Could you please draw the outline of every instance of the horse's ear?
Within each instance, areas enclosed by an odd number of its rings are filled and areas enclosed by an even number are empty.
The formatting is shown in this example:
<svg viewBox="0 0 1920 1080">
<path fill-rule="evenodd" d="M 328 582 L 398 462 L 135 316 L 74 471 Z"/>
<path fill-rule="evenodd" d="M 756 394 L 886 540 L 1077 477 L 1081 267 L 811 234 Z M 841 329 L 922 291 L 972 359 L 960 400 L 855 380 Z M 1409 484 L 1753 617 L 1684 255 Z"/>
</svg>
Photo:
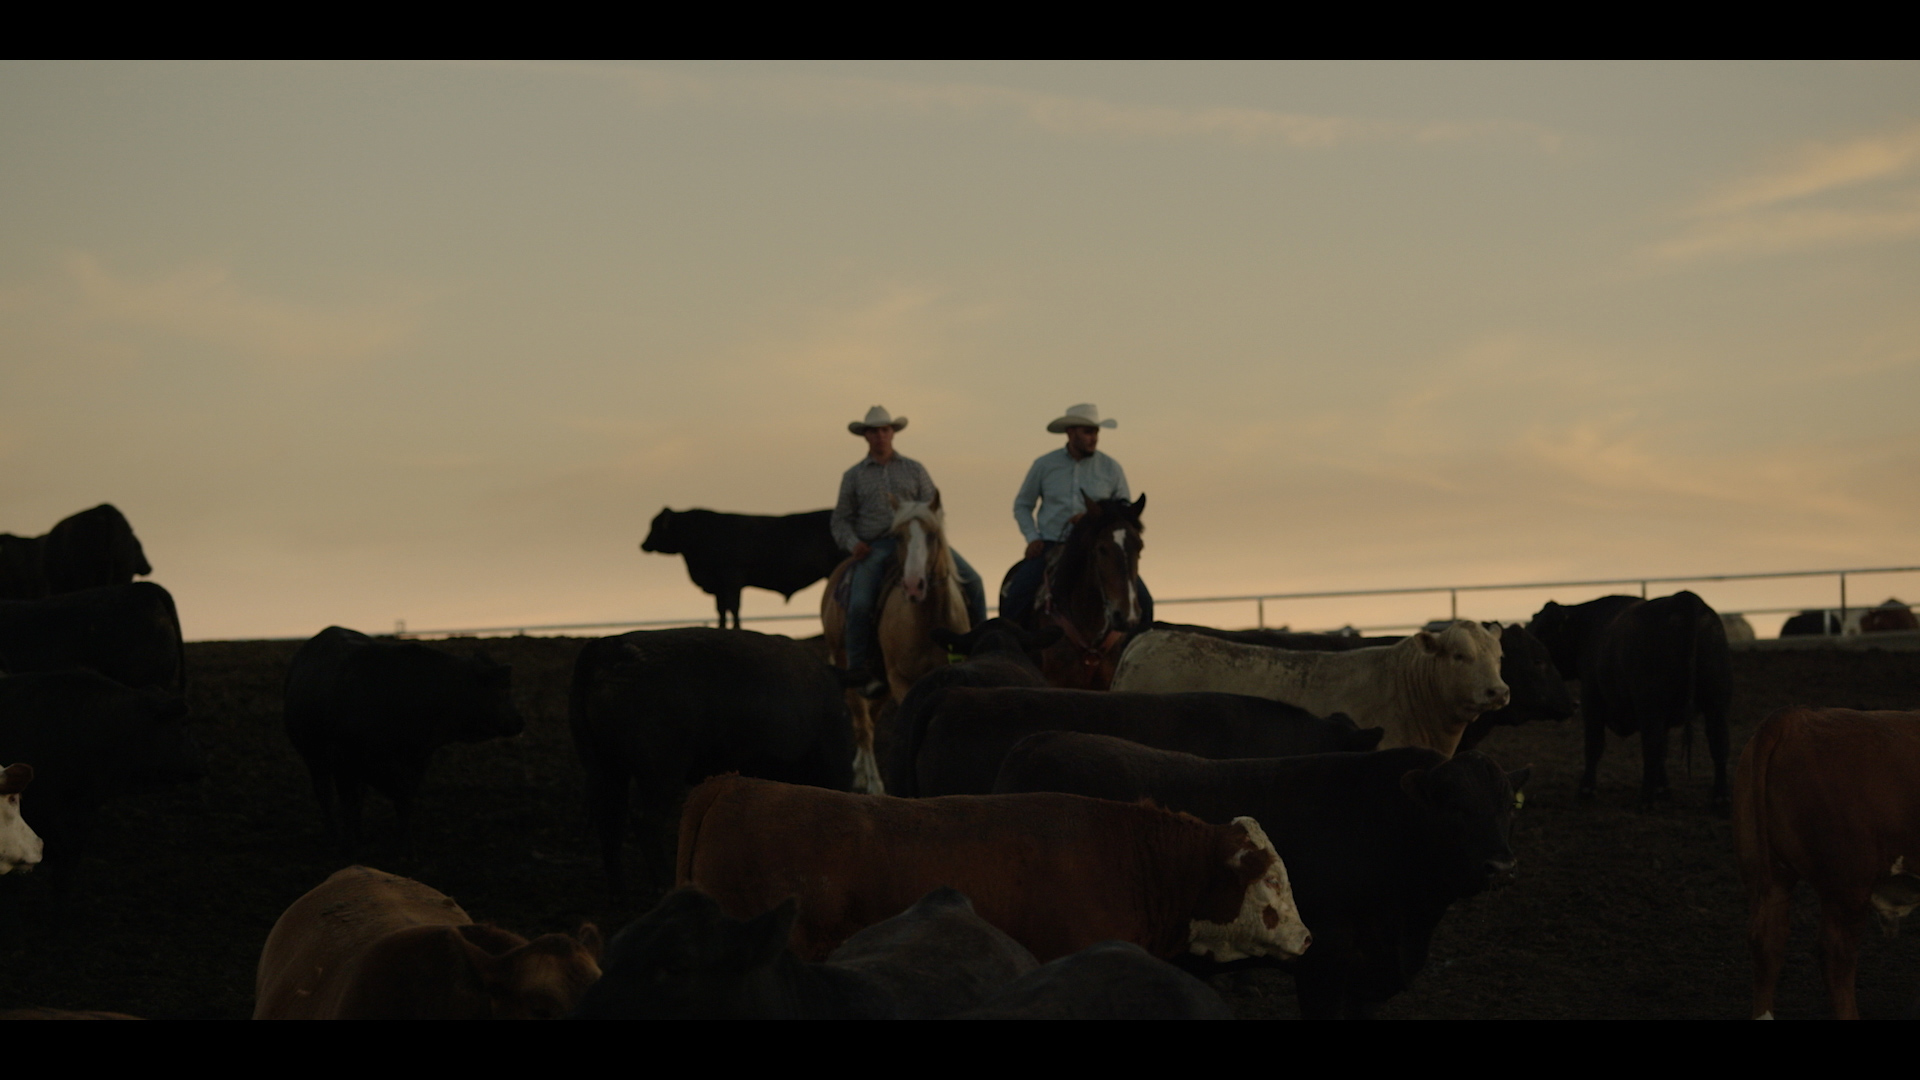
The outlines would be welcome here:
<svg viewBox="0 0 1920 1080">
<path fill-rule="evenodd" d="M 900 502 L 897 496 L 889 491 L 887 497 L 891 509 L 897 512 L 900 506 Z"/>
<path fill-rule="evenodd" d="M 1137 517 L 1143 512 L 1147 501 L 1146 496 L 1143 492 L 1131 507 L 1133 514 Z"/>
<path fill-rule="evenodd" d="M 933 498 L 929 504 L 930 509 L 937 512 L 941 510 L 941 495 L 939 490 L 936 486 Z"/>
<path fill-rule="evenodd" d="M 1085 505 L 1087 515 L 1092 516 L 1099 516 L 1101 512 L 1101 505 L 1091 496 L 1083 492 L 1083 498 Z"/>
</svg>

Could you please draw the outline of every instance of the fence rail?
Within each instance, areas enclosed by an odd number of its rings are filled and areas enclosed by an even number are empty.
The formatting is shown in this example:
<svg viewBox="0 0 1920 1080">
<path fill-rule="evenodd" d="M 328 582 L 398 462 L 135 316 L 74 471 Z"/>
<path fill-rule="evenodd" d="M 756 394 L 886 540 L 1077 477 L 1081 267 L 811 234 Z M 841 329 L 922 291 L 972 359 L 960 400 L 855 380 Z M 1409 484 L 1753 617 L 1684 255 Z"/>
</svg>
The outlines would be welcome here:
<svg viewBox="0 0 1920 1080">
<path fill-rule="evenodd" d="M 1634 576 L 1580 580 L 1242 594 L 1201 597 L 1154 598 L 1155 609 L 1194 604 L 1255 603 L 1257 626 L 1266 627 L 1266 601 L 1275 601 L 1448 594 L 1450 618 L 1458 618 L 1459 594 L 1508 591 L 1638 585 L 1641 597 L 1647 597 L 1649 585 L 1832 577 L 1838 580 L 1838 608 L 1844 621 L 1848 608 L 1847 584 L 1849 576 L 1920 572 L 1920 566 L 1898 566 L 1735 574 L 1710 574 L 1675 576 Z M 396 624 L 395 636 L 411 638 L 478 636 L 705 625 L 715 620 L 708 618 L 683 618 L 564 624 L 520 625 L 450 629 L 408 630 L 403 619 Z M 758 623 L 818 620 L 816 613 L 742 616 L 741 621 Z M 1799 612 L 1805 606 L 1732 610 L 1722 614 L 1760 615 Z M 1353 628 L 1365 632 L 1418 628 L 1422 623 L 1400 623 Z"/>
</svg>

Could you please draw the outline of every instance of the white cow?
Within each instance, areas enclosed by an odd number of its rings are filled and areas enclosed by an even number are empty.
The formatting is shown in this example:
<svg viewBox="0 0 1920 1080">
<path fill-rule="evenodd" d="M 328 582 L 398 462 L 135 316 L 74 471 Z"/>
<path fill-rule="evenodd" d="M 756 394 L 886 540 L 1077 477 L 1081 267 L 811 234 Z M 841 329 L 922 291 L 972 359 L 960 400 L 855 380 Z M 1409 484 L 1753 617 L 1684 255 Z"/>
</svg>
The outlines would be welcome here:
<svg viewBox="0 0 1920 1080">
<path fill-rule="evenodd" d="M 1282 701 L 1321 716 L 1342 712 L 1363 728 L 1378 726 L 1386 730 L 1380 748 L 1427 746 L 1451 757 L 1466 726 L 1480 714 L 1506 706 L 1511 695 L 1499 672 L 1502 653 L 1497 623 L 1492 630 L 1476 622 L 1458 621 L 1439 633 L 1422 631 L 1393 645 L 1340 652 L 1299 651 L 1233 642 L 1191 632 L 1156 630 L 1135 638 L 1123 655 L 1111 687 L 1116 690 L 1159 692 L 1208 691 L 1238 693 Z"/>
<path fill-rule="evenodd" d="M 41 861 L 43 848 L 41 839 L 20 816 L 20 795 L 33 777 L 33 770 L 28 764 L 14 764 L 0 771 L 0 875 L 18 869 L 25 871 Z"/>
</svg>

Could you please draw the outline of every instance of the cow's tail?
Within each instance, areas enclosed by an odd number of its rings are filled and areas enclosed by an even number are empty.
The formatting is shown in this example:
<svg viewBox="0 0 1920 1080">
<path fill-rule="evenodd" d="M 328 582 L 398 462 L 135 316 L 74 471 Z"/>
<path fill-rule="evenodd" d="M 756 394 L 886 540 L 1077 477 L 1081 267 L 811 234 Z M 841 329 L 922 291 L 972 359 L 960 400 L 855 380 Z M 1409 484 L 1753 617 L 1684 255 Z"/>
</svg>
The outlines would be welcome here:
<svg viewBox="0 0 1920 1080">
<path fill-rule="evenodd" d="M 1737 768 L 1732 809 L 1737 858 L 1750 891 L 1759 889 L 1769 879 L 1773 858 L 1766 826 L 1767 784 L 1773 754 L 1801 709 L 1796 706 L 1779 710 L 1763 721 L 1744 749 Z"/>
<path fill-rule="evenodd" d="M 1710 646 L 1711 629 L 1719 627 L 1722 638 L 1721 652 L 1725 652 L 1723 631 L 1717 614 L 1697 596 L 1689 592 L 1682 594 L 1692 598 L 1692 611 L 1689 617 L 1687 659 L 1684 677 L 1686 687 L 1682 733 L 1683 762 L 1688 779 L 1692 779 L 1692 759 L 1697 718 L 1701 716 L 1706 704 L 1701 689 L 1701 678 L 1707 658 L 1702 655 Z"/>
<path fill-rule="evenodd" d="M 173 630 L 173 636 L 176 653 L 176 692 L 184 703 L 187 697 L 187 672 L 184 655 L 183 632 L 177 612 L 177 608 L 170 593 L 162 588 L 161 594 L 165 601 L 165 610 Z"/>
<path fill-rule="evenodd" d="M 687 797 L 680 820 L 675 865 L 675 887 L 692 884 L 692 875 L 696 860 L 698 839 L 706 814 L 731 785 L 737 774 L 731 773 L 709 778 L 694 789 Z"/>
</svg>

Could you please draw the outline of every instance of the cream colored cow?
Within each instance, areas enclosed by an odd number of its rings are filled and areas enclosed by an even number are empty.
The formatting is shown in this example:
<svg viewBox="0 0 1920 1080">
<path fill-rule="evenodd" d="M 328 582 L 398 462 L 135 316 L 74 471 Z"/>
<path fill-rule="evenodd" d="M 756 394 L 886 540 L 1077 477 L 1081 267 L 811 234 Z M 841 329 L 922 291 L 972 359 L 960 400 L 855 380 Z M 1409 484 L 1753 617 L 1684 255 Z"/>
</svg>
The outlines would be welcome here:
<svg viewBox="0 0 1920 1080">
<path fill-rule="evenodd" d="M 1437 633 L 1422 631 L 1393 645 L 1340 652 L 1299 651 L 1233 642 L 1189 632 L 1156 629 L 1135 639 L 1123 654 L 1111 689 L 1156 692 L 1211 691 L 1245 694 L 1281 701 L 1321 716 L 1344 712 L 1361 728 L 1379 726 L 1387 731 L 1379 747 L 1427 746 L 1451 757 L 1467 724 L 1482 713 L 1506 706 L 1511 694 L 1500 676 L 1501 648 L 1497 623 L 1492 630 L 1477 622 L 1459 621 Z"/>
</svg>

